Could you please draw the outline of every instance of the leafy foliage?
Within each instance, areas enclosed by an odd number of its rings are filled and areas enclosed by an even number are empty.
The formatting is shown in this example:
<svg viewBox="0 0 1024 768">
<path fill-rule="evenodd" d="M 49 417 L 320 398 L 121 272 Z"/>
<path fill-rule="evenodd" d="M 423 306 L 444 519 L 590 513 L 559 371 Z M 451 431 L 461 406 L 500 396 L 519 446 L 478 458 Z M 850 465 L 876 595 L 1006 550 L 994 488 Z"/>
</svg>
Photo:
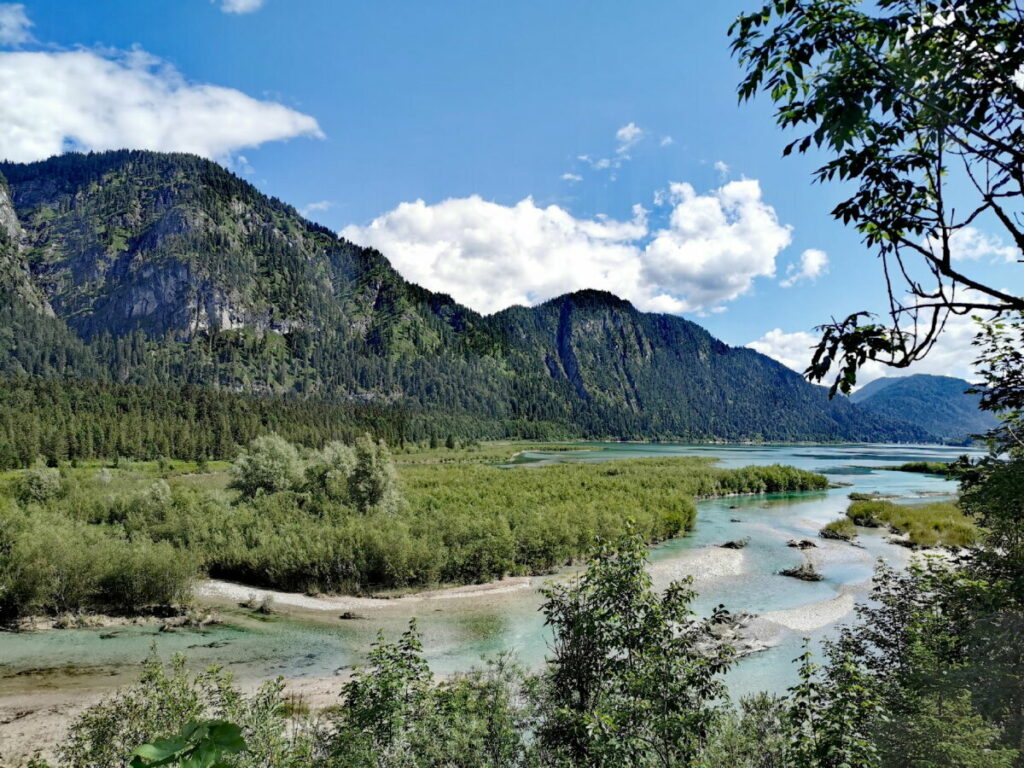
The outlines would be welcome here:
<svg viewBox="0 0 1024 768">
<path fill-rule="evenodd" d="M 261 492 L 270 493 L 293 489 L 300 483 L 300 463 L 299 454 L 296 448 L 278 435 L 271 434 L 255 438 L 250 444 L 247 449 L 243 450 L 232 465 L 232 481 L 230 487 L 237 489 L 246 497 L 252 497 Z"/>
<path fill-rule="evenodd" d="M 871 4 L 850 0 L 771 0 L 752 12 L 741 14 L 730 30 L 734 49 L 746 71 L 738 91 L 742 100 L 764 91 L 777 106 L 776 121 L 781 128 L 800 132 L 783 153 L 823 151 L 828 159 L 814 173 L 819 182 L 838 181 L 854 191 L 833 209 L 833 217 L 858 229 L 868 247 L 879 254 L 890 299 L 888 324 L 875 323 L 870 312 L 858 311 L 822 327 L 823 337 L 806 374 L 818 381 L 836 372 L 831 391 L 851 392 L 859 366 L 872 359 L 902 368 L 929 353 L 951 313 L 1022 311 L 1024 299 L 988 282 L 954 258 L 957 236 L 978 225 L 1000 227 L 1018 247 L 1024 248 L 1024 235 L 1018 215 L 1024 184 L 1019 169 L 1024 156 L 1018 77 L 1024 58 L 1019 42 L 1024 24 L 1024 10 L 1010 0 L 974 0 L 953 4 L 935 1 L 885 0 Z"/>
<path fill-rule="evenodd" d="M 156 768 L 164 766 L 175 766 L 179 768 L 227 768 L 227 764 L 219 759 L 226 754 L 236 754 L 245 750 L 246 744 L 237 725 L 222 721 L 194 722 L 185 725 L 179 734 L 167 739 L 161 739 L 153 743 L 140 746 L 135 751 L 129 768 Z"/>
<path fill-rule="evenodd" d="M 859 526 L 872 527 L 888 526 L 894 533 L 906 534 L 908 543 L 916 547 L 968 547 L 975 543 L 979 531 L 970 517 L 963 512 L 955 502 L 935 502 L 924 504 L 898 504 L 884 500 L 861 500 L 852 502 L 846 513 L 850 521 Z"/>
<path fill-rule="evenodd" d="M 686 766 L 702 752 L 716 715 L 715 701 L 725 693 L 719 678 L 732 661 L 729 648 L 713 643 L 712 628 L 729 617 L 720 607 L 710 617 L 697 619 L 688 606 L 695 595 L 686 582 L 674 583 L 660 596 L 654 593 L 645 568 L 646 551 L 642 537 L 628 533 L 616 543 L 600 546 L 578 583 L 548 588 L 543 610 L 547 624 L 553 627 L 555 639 L 546 680 L 548 719 L 538 733 L 544 747 L 572 766 Z"/>
<path fill-rule="evenodd" d="M 174 462 L 56 470 L 63 492 L 42 502 L 20 502 L 17 490 L 36 469 L 10 473 L 7 500 L 0 486 L 0 535 L 9 556 L 0 561 L 0 612 L 6 621 L 32 613 L 131 612 L 171 606 L 186 601 L 192 579 L 200 572 L 255 585 L 295 591 L 360 593 L 389 588 L 486 581 L 510 574 L 544 573 L 575 561 L 590 548 L 595 537 L 621 534 L 631 517 L 645 541 L 660 541 L 686 532 L 696 521 L 693 497 L 822 489 L 828 484 L 823 476 L 779 466 L 723 470 L 702 459 L 662 459 L 510 469 L 483 463 L 493 455 L 485 451 L 464 453 L 475 460 L 438 463 L 436 457 L 397 466 L 384 446 L 368 437 L 304 453 L 277 436 L 257 438 L 228 473 Z M 224 490 L 229 478 L 246 489 L 237 495 Z M 509 459 L 510 447 L 497 454 Z"/>
</svg>

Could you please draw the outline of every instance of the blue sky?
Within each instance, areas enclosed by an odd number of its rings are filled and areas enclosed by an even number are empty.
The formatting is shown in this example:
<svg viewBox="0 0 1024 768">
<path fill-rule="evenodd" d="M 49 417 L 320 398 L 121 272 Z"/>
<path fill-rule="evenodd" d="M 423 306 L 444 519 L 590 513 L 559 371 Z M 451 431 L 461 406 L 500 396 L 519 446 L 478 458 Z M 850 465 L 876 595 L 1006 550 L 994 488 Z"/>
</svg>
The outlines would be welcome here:
<svg viewBox="0 0 1024 768">
<path fill-rule="evenodd" d="M 798 366 L 813 325 L 857 309 L 882 307 L 880 277 L 874 257 L 828 215 L 841 190 L 811 185 L 814 158 L 780 158 L 785 137 L 775 128 L 767 100 L 737 105 L 738 68 L 728 52 L 727 26 L 750 2 L 560 0 L 501 3 L 376 0 L 370 4 L 333 0 L 39 0 L 0 9 L 0 154 L 24 161 L 69 147 L 92 148 L 120 145 L 197 151 L 227 164 L 261 189 L 307 211 L 310 217 L 385 252 L 405 275 L 485 310 L 590 284 L 621 292 L 644 308 L 681 312 L 733 345 L 762 339 L 760 349 Z M 997 241 L 981 242 L 977 268 L 1001 281 L 1010 253 Z M 965 330 L 926 370 L 963 374 Z"/>
</svg>

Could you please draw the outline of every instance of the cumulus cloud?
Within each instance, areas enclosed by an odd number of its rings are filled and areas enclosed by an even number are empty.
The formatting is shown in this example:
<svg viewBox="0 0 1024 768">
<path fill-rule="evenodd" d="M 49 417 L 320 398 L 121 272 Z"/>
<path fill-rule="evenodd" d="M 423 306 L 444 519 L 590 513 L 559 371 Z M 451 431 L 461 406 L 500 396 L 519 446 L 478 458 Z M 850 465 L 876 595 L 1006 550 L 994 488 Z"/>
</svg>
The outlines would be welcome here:
<svg viewBox="0 0 1024 768">
<path fill-rule="evenodd" d="M 624 286 L 638 286 L 640 267 L 634 243 L 647 231 L 640 210 L 633 221 L 576 218 L 558 206 L 538 207 L 530 197 L 508 207 L 473 196 L 428 205 L 421 200 L 402 204 L 364 227 L 348 226 L 340 234 L 349 240 L 379 249 L 405 277 L 432 290 L 443 291 L 479 311 L 490 313 L 515 304 L 529 305 L 577 288 L 589 287 L 616 290 Z"/>
<path fill-rule="evenodd" d="M 726 178 L 729 174 L 730 170 L 730 166 L 726 163 L 722 161 L 716 161 L 713 166 L 714 168 L 722 179 Z"/>
<path fill-rule="evenodd" d="M 565 181 L 572 183 L 581 181 L 583 177 L 581 175 L 569 172 L 562 174 L 560 178 Z"/>
<path fill-rule="evenodd" d="M 783 287 L 790 287 L 802 281 L 814 282 L 819 277 L 828 271 L 828 258 L 826 252 L 816 249 L 807 249 L 801 255 L 799 264 L 789 264 L 786 269 L 786 278 L 779 283 Z"/>
<path fill-rule="evenodd" d="M 474 197 L 449 199 L 431 206 L 421 200 L 400 205 L 364 226 L 347 226 L 340 234 L 354 242 L 379 249 L 405 277 L 433 290 L 442 291 L 482 312 L 493 312 L 514 304 L 534 304 L 570 291 L 586 288 L 605 289 L 632 301 L 642 309 L 667 312 L 714 311 L 749 290 L 758 276 L 774 276 L 776 254 L 789 242 L 789 229 L 778 223 L 774 210 L 762 200 L 757 181 L 735 182 L 702 195 L 687 184 L 670 185 L 671 214 L 665 226 L 652 231 L 645 208 L 635 205 L 631 220 L 620 221 L 606 217 L 578 218 L 559 206 L 538 207 L 530 197 L 510 207 Z"/>
<path fill-rule="evenodd" d="M 812 355 L 812 349 L 820 337 L 804 331 L 799 331 L 788 333 L 779 328 L 775 328 L 763 335 L 760 339 L 750 342 L 747 346 L 778 361 L 789 368 L 801 373 L 807 368 L 810 363 Z"/>
<path fill-rule="evenodd" d="M 972 345 L 977 329 L 976 323 L 968 316 L 950 316 L 944 331 L 936 344 L 925 358 L 904 369 L 894 369 L 877 362 L 869 361 L 859 370 L 857 386 L 862 386 L 877 378 L 921 374 L 952 376 L 969 380 L 977 380 L 977 372 L 973 364 L 977 352 Z M 810 363 L 813 351 L 820 338 L 817 334 L 805 331 L 785 332 L 778 327 L 746 345 L 780 362 L 798 372 L 802 373 Z"/>
<path fill-rule="evenodd" d="M 220 6 L 222 11 L 226 13 L 237 14 L 244 14 L 254 12 L 262 7 L 264 0 L 220 0 Z"/>
<path fill-rule="evenodd" d="M 33 25 L 26 13 L 24 5 L 18 4 L 0 3 L 0 46 L 16 46 L 30 42 L 34 39 L 29 30 Z"/>
<path fill-rule="evenodd" d="M 690 184 L 674 183 L 669 186 L 669 198 L 673 206 L 668 226 L 656 232 L 644 252 L 645 277 L 650 284 L 659 286 L 663 292 L 680 300 L 680 311 L 696 311 L 712 309 L 749 291 L 757 277 L 774 277 L 776 255 L 791 242 L 790 227 L 780 224 L 773 208 L 763 201 L 759 183 L 755 180 L 733 181 L 706 195 L 699 195 Z"/>
<path fill-rule="evenodd" d="M 674 144 L 674 139 L 671 135 L 666 135 L 660 140 L 659 145 L 662 147 L 666 147 Z"/>
<path fill-rule="evenodd" d="M 1020 249 L 1004 243 L 1000 238 L 986 234 L 971 226 L 967 226 L 953 232 L 950 236 L 949 241 L 950 257 L 954 260 L 974 260 L 991 259 L 995 261 L 1014 262 L 1023 257 Z M 939 254 L 942 250 L 941 239 L 929 239 L 925 245 L 934 253 Z"/>
<path fill-rule="evenodd" d="M 299 136 L 323 136 L 316 119 L 280 104 L 256 99 L 234 89 L 188 82 L 170 65 L 136 48 L 128 52 L 103 52 L 91 50 L 0 53 L 0 158 L 23 162 L 42 159 L 69 149 L 100 150 L 124 147 L 155 150 L 189 152 L 221 160 L 239 149 Z"/>
</svg>

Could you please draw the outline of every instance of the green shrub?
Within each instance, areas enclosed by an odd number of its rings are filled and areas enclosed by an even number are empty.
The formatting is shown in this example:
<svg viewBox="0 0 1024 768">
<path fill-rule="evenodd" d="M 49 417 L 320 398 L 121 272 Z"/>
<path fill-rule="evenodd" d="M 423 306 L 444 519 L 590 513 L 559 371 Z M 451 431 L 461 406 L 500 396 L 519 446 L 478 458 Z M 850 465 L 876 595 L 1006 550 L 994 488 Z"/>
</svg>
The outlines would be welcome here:
<svg viewBox="0 0 1024 768">
<path fill-rule="evenodd" d="M 274 434 L 256 437 L 234 462 L 231 472 L 232 479 L 231 486 L 240 491 L 246 497 L 253 497 L 260 491 L 271 493 L 292 488 L 298 484 L 301 476 L 301 467 L 298 451 L 291 443 Z"/>
<path fill-rule="evenodd" d="M 174 606 L 188 601 L 197 568 L 196 556 L 176 549 L 167 543 L 157 544 L 147 540 L 130 541 L 114 530 L 69 519 L 50 512 L 37 511 L 31 515 L 9 510 L 0 515 L 0 535 L 5 541 L 6 556 L 0 562 L 0 620 L 11 621 L 26 615 L 96 612 L 132 613 L 149 608 Z"/>
<path fill-rule="evenodd" d="M 23 503 L 42 503 L 58 497 L 62 494 L 64 489 L 61 475 L 58 469 L 45 466 L 42 462 L 38 462 L 35 466 L 22 472 L 17 487 L 17 493 L 19 500 Z"/>
<path fill-rule="evenodd" d="M 397 473 L 386 444 L 382 441 L 377 441 L 365 434 L 355 442 L 355 462 L 348 479 L 349 497 L 360 512 L 364 514 L 378 513 L 393 514 L 399 511 L 402 501 Z"/>
<path fill-rule="evenodd" d="M 306 489 L 312 493 L 321 495 L 333 501 L 344 502 L 349 499 L 349 479 L 357 466 L 357 456 L 354 448 L 340 442 L 331 442 L 320 451 L 315 453 L 305 470 Z"/>
</svg>

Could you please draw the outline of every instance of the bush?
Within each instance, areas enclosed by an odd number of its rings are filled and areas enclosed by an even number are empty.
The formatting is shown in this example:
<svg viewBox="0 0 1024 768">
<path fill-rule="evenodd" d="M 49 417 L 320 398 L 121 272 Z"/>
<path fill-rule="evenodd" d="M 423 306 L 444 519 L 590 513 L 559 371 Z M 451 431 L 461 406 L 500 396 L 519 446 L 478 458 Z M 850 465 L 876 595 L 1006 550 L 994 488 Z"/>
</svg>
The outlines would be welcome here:
<svg viewBox="0 0 1024 768">
<path fill-rule="evenodd" d="M 26 615 L 95 612 L 131 613 L 150 608 L 165 608 L 182 604 L 190 599 L 192 582 L 197 572 L 197 563 L 194 554 L 181 551 L 166 543 L 154 543 L 145 539 L 132 541 L 104 528 L 44 512 L 29 515 L 9 510 L 0 515 L 0 542 L 7 553 L 0 563 L 0 620 L 13 621 Z"/>
<path fill-rule="evenodd" d="M 355 451 L 355 465 L 349 477 L 348 483 L 349 497 L 362 514 L 376 513 L 393 514 L 399 511 L 402 502 L 397 474 L 386 444 L 382 441 L 375 441 L 367 434 L 356 440 Z"/>
<path fill-rule="evenodd" d="M 332 501 L 345 502 L 349 499 L 349 479 L 357 466 L 357 457 L 355 449 L 341 442 L 332 442 L 325 446 L 323 450 L 315 453 L 305 470 L 306 489 L 314 494 L 320 495 Z"/>
<path fill-rule="evenodd" d="M 22 472 L 17 485 L 17 491 L 18 499 L 23 503 L 42 503 L 60 496 L 64 490 L 61 475 L 59 469 L 47 467 L 40 461 L 33 467 Z"/>
<path fill-rule="evenodd" d="M 298 485 L 301 475 L 301 467 L 298 451 L 292 444 L 275 434 L 255 438 L 235 461 L 231 470 L 232 479 L 231 487 L 237 489 L 246 497 L 252 497 L 261 491 L 269 493 L 290 489 Z"/>
</svg>

